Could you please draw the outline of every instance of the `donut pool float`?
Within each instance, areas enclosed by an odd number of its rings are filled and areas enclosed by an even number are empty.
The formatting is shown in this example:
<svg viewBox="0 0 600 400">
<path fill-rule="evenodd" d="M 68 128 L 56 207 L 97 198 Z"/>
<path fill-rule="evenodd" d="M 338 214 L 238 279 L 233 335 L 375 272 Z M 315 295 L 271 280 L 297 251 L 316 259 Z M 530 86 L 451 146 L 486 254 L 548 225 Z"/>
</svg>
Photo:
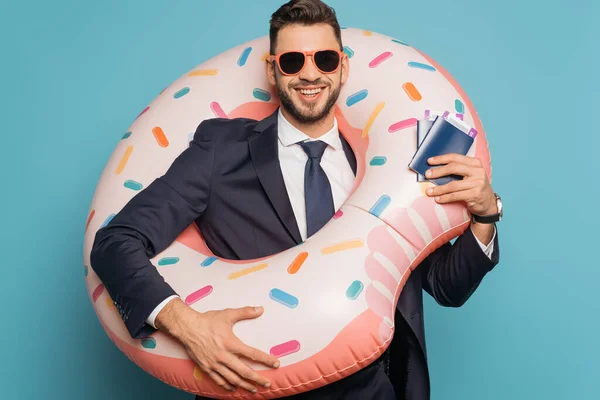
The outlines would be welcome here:
<svg viewBox="0 0 600 400">
<path fill-rule="evenodd" d="M 166 249 L 151 260 L 159 272 L 188 305 L 199 312 L 256 305 L 264 306 L 264 313 L 257 319 L 241 321 L 234 326 L 234 333 L 245 343 L 280 358 L 281 366 L 276 369 L 248 362 L 271 381 L 271 388 L 258 387 L 256 395 L 241 389 L 231 394 L 217 385 L 196 366 L 178 341 L 159 331 L 144 339 L 132 339 L 112 301 L 89 261 L 95 235 L 128 201 L 166 171 L 174 160 L 189 144 L 200 121 L 211 118 L 265 118 L 279 107 L 276 91 L 269 84 L 264 72 L 269 43 L 267 35 L 235 47 L 197 66 L 168 86 L 141 112 L 121 138 L 100 177 L 87 218 L 84 245 L 85 280 L 93 308 L 111 340 L 139 367 L 166 383 L 187 392 L 213 398 L 277 398 L 312 390 L 346 377 L 375 361 L 389 345 L 394 333 L 394 309 L 405 282 L 421 261 L 441 245 L 464 232 L 471 221 L 464 203 L 440 205 L 424 193 L 432 183 L 419 181 L 408 165 L 417 148 L 417 121 L 433 109 L 453 113 L 478 132 L 468 155 L 479 158 L 491 179 L 490 157 L 483 127 L 471 102 L 456 81 L 440 65 L 420 51 L 396 39 L 370 31 L 348 28 L 342 30 L 344 51 L 349 58 L 350 73 L 335 107 L 338 124 L 357 157 L 357 177 L 350 196 L 331 221 L 306 241 L 283 252 L 257 260 L 232 261 L 217 257 L 208 250 L 196 225 L 192 224 Z"/>
</svg>

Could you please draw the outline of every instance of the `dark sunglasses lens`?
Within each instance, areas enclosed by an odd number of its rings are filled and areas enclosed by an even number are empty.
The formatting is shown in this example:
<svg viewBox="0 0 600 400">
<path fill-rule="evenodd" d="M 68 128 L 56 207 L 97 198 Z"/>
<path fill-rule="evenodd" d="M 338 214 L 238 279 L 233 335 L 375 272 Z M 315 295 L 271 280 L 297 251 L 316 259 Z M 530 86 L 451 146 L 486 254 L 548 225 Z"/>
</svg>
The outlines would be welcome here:
<svg viewBox="0 0 600 400">
<path fill-rule="evenodd" d="M 334 51 L 330 50 L 326 50 L 324 51 L 319 51 L 315 54 L 314 59 L 316 64 L 318 68 L 324 72 L 331 72 L 335 70 L 338 66 L 340 61 L 340 57 L 338 53 Z"/>
<path fill-rule="evenodd" d="M 297 52 L 289 52 L 291 53 L 286 53 L 280 56 L 279 63 L 280 67 L 284 73 L 289 74 L 295 74 L 299 72 L 302 68 L 304 64 L 304 54 Z"/>
</svg>

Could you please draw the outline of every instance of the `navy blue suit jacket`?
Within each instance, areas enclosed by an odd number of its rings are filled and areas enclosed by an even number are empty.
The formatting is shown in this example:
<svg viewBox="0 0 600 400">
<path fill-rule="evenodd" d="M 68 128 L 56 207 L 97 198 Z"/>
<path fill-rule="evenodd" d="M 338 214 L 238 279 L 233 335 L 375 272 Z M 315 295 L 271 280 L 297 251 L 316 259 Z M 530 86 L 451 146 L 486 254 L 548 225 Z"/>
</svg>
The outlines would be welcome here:
<svg viewBox="0 0 600 400">
<path fill-rule="evenodd" d="M 214 254 L 230 259 L 253 259 L 276 253 L 294 246 L 302 241 L 285 187 L 278 159 L 277 112 L 260 121 L 245 119 L 212 119 L 203 121 L 198 127 L 190 146 L 174 162 L 164 175 L 158 178 L 128 202 L 109 224 L 97 232 L 91 255 L 91 265 L 120 309 L 124 323 L 133 338 L 143 338 L 155 331 L 145 321 L 153 309 L 168 296 L 176 293 L 164 280 L 149 259 L 169 246 L 184 229 L 194 222 L 198 225 L 208 246 Z M 423 289 L 443 306 L 458 307 L 468 299 L 484 277 L 499 261 L 498 234 L 492 261 L 482 252 L 471 230 L 467 229 L 453 244 L 447 243 L 428 256 L 416 269 L 405 284 L 397 305 L 395 338 L 391 345 L 391 375 L 398 397 L 419 400 L 428 400 L 430 391 L 423 318 Z M 356 160 L 348 143 L 342 139 L 349 163 L 356 174 Z M 334 384 L 357 384 L 351 380 L 364 379 L 365 374 L 360 371 Z M 316 390 L 326 391 L 327 386 Z"/>
</svg>

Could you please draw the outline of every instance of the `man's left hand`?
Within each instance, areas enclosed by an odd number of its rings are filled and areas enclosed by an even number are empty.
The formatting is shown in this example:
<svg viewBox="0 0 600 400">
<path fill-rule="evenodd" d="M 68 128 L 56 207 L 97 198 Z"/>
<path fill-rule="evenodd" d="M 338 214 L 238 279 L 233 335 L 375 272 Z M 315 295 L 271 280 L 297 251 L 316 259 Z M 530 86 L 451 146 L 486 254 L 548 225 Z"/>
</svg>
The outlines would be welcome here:
<svg viewBox="0 0 600 400">
<path fill-rule="evenodd" d="M 485 171 L 480 160 L 476 158 L 453 153 L 430 158 L 428 161 L 430 165 L 443 165 L 426 171 L 426 177 L 432 179 L 450 175 L 458 175 L 463 176 L 463 180 L 456 180 L 443 185 L 431 187 L 427 189 L 427 195 L 435 198 L 435 201 L 442 204 L 459 201 L 464 201 L 470 213 L 482 216 L 494 214 L 498 212 L 495 196 Z"/>
</svg>

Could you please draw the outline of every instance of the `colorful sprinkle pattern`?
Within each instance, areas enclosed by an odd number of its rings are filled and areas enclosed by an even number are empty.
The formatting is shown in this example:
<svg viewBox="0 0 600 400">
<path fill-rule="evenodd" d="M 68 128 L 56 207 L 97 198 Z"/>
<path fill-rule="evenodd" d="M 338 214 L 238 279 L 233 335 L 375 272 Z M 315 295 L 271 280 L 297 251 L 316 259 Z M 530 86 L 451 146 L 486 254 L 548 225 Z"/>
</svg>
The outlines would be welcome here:
<svg viewBox="0 0 600 400">
<path fill-rule="evenodd" d="M 411 176 L 409 184 L 396 179 L 397 158 L 401 151 L 396 140 L 411 137 L 397 132 L 415 132 L 418 120 L 430 105 L 419 89 L 429 96 L 429 80 L 442 73 L 435 63 L 403 42 L 368 31 L 345 29 L 343 35 L 350 35 L 343 50 L 354 66 L 360 64 L 366 79 L 354 78 L 340 98 L 339 105 L 346 117 L 352 113 L 351 125 L 359 127 L 360 139 L 369 146 L 369 160 L 363 160 L 371 182 L 362 182 L 370 188 L 368 196 L 360 193 L 353 198 L 352 213 L 338 209 L 330 223 L 337 236 L 320 235 L 284 252 L 280 260 L 272 263 L 270 258 L 247 263 L 233 263 L 206 253 L 191 266 L 188 257 L 175 242 L 158 261 L 159 271 L 168 282 L 170 274 L 190 268 L 190 278 L 181 294 L 187 305 L 201 308 L 221 297 L 247 296 L 245 290 L 230 292 L 224 284 L 239 284 L 251 294 L 253 282 L 267 282 L 275 274 L 282 273 L 286 277 L 264 289 L 258 302 L 265 307 L 264 318 L 274 311 L 290 313 L 290 323 L 320 311 L 308 309 L 309 296 L 322 295 L 315 279 L 319 270 L 335 267 L 342 285 L 336 292 L 337 300 L 356 306 L 357 316 L 367 307 L 381 322 L 375 329 L 382 342 L 389 338 L 394 324 L 393 303 L 404 276 L 408 273 L 417 254 L 448 229 L 469 221 L 463 208 L 437 205 L 424 195 L 418 185 L 417 196 L 408 206 L 398 201 L 399 186 L 408 184 L 419 185 Z M 121 192 L 133 196 L 144 188 L 141 182 L 151 182 L 139 163 L 161 162 L 161 153 L 172 160 L 182 149 L 181 134 L 186 145 L 193 139 L 196 126 L 202 118 L 233 118 L 238 115 L 230 100 L 217 90 L 206 91 L 203 85 L 213 79 L 231 80 L 232 68 L 241 73 L 247 69 L 262 70 L 268 52 L 264 42 L 253 42 L 251 46 L 239 47 L 228 62 L 207 63 L 193 70 L 173 87 L 164 90 L 165 102 L 172 101 L 165 110 L 191 103 L 192 97 L 179 100 L 193 92 L 194 98 L 204 96 L 199 116 L 180 133 L 176 125 L 165 122 L 160 102 L 147 106 L 136 118 L 138 124 L 121 136 L 125 140 L 115 152 L 111 176 L 121 186 Z M 306 321 L 307 330 L 284 334 L 265 349 L 285 363 L 286 357 L 311 350 L 309 335 L 318 333 L 319 328 Z M 95 235 L 95 230 L 109 225 L 118 209 L 106 207 L 113 197 L 102 193 L 91 210 L 86 223 L 86 235 Z M 473 109 L 455 83 L 444 75 L 451 85 L 437 93 L 462 118 L 473 118 Z M 103 296 L 102 303 L 114 312 L 115 306 L 86 260 L 83 269 L 93 303 Z M 274 100 L 264 83 L 255 82 L 239 97 L 264 105 Z M 378 221 L 377 227 L 356 235 L 352 218 L 357 209 Z M 140 340 L 137 348 L 157 354 L 169 346 L 157 336 Z M 189 378 L 199 386 L 208 382 L 199 369 L 189 369 Z M 383 74 L 389 74 L 384 80 L 389 87 L 385 96 L 380 86 L 373 84 Z M 381 188 L 379 176 L 395 177 Z M 480 125 L 468 132 L 473 137 L 482 132 Z M 200 274 L 221 274 L 221 278 L 213 282 L 215 275 Z M 359 345 L 351 340 L 345 347 Z M 362 326 L 358 331 L 371 332 Z M 139 153 L 132 159 L 134 148 Z M 397 99 L 404 103 L 399 109 Z M 358 114 L 362 122 L 355 123 Z M 352 265 L 340 264 L 339 259 Z M 405 71 L 394 74 L 386 71 Z M 387 99 L 395 99 L 386 106 Z M 193 383 L 180 376 L 189 385 Z"/>
</svg>

